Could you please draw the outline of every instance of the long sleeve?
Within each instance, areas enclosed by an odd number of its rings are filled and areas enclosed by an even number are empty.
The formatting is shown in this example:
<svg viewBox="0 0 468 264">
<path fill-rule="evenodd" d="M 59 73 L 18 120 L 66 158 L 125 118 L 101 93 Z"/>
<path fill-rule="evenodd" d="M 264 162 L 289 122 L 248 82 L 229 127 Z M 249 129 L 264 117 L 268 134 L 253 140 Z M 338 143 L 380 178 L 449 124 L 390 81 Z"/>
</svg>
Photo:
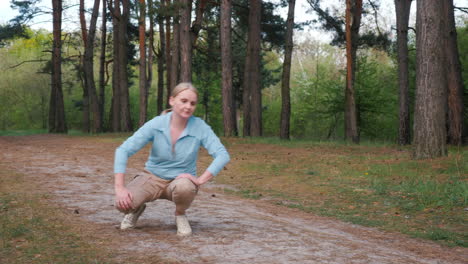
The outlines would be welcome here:
<svg viewBox="0 0 468 264">
<path fill-rule="evenodd" d="M 202 144 L 207 150 L 210 155 L 214 158 L 207 170 L 215 176 L 219 173 L 230 160 L 230 156 L 226 149 L 220 140 L 208 125 L 206 125 L 205 130 L 204 136 L 202 140 Z"/>
<path fill-rule="evenodd" d="M 125 173 L 127 164 L 128 158 L 133 155 L 145 146 L 145 145 L 153 140 L 154 134 L 152 127 L 153 120 L 149 121 L 143 126 L 139 129 L 121 145 L 117 148 L 115 152 L 114 165 L 114 173 Z"/>
</svg>

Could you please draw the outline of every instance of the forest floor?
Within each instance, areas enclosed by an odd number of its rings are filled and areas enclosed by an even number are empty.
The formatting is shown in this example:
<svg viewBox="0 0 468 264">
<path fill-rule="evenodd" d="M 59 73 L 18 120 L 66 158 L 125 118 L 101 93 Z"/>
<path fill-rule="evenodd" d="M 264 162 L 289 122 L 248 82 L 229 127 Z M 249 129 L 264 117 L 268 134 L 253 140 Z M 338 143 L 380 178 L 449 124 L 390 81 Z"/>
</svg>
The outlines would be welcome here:
<svg viewBox="0 0 468 264">
<path fill-rule="evenodd" d="M 0 168 L 21 174 L 22 183 L 16 186 L 10 178 L 11 188 L 8 192 L 29 192 L 40 193 L 44 203 L 59 207 L 69 225 L 88 242 L 109 253 L 107 263 L 276 263 L 468 263 L 468 249 L 461 247 L 449 247 L 427 240 L 411 238 L 405 235 L 352 224 L 275 204 L 267 199 L 246 199 L 224 190 L 236 188 L 230 185 L 223 185 L 216 181 L 203 186 L 188 213 L 193 230 L 192 237 L 177 237 L 173 214 L 174 207 L 172 203 L 163 200 L 150 203 L 139 221 L 136 229 L 124 231 L 116 229 L 123 215 L 113 207 L 113 176 L 112 171 L 114 150 L 121 142 L 121 138 L 53 135 L 36 135 L 16 137 L 0 137 Z M 268 144 L 258 144 L 249 149 L 245 149 L 247 145 L 231 143 L 229 148 L 233 164 L 221 173 L 229 179 L 235 179 L 239 172 L 234 164 L 242 161 L 246 151 L 255 151 L 259 153 L 276 153 L 282 147 Z M 127 181 L 140 172 L 147 157 L 147 151 L 141 151 L 128 162 Z M 209 159 L 203 151 L 199 168 L 205 167 Z M 3 184 L 8 184 L 8 179 L 2 178 Z M 248 162 L 256 162 L 250 157 Z"/>
</svg>

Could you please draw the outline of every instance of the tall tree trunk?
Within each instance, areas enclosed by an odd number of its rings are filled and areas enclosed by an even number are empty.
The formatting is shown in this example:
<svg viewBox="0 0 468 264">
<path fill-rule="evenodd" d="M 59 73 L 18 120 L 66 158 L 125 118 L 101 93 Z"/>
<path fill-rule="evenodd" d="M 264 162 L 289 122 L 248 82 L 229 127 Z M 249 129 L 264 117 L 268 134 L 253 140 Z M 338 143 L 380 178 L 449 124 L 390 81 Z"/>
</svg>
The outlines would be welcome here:
<svg viewBox="0 0 468 264">
<path fill-rule="evenodd" d="M 446 31 L 448 34 L 446 47 L 444 49 L 446 53 L 447 64 L 446 71 L 448 90 L 448 143 L 454 145 L 461 145 L 463 140 L 463 132 L 464 128 L 463 123 L 464 110 L 463 93 L 463 82 L 457 42 L 457 34 L 455 24 L 453 0 L 443 1 L 445 15 L 447 18 Z"/>
<path fill-rule="evenodd" d="M 96 29 L 97 21 L 99 10 L 100 0 L 94 0 L 94 4 L 90 23 L 88 35 L 86 40 L 84 56 L 84 67 L 85 85 L 88 92 L 91 112 L 92 112 L 93 124 L 90 131 L 94 133 L 102 132 L 102 126 L 101 115 L 99 107 L 99 100 L 97 95 L 95 82 L 94 77 L 94 42 L 96 33 Z"/>
<path fill-rule="evenodd" d="M 243 135 L 244 137 L 249 136 L 251 136 L 251 128 L 250 130 L 251 124 L 251 89 L 250 85 L 251 79 L 250 75 L 253 73 L 251 73 L 250 60 L 250 54 L 251 52 L 249 48 L 249 43 L 248 41 L 247 46 L 244 70 L 243 89 L 242 93 L 243 99 L 242 98 L 243 106 Z"/>
<path fill-rule="evenodd" d="M 146 51 L 146 39 L 145 35 L 146 31 L 146 5 L 145 0 L 139 0 L 140 11 L 139 22 L 139 49 L 140 53 L 139 64 L 139 88 L 140 92 L 139 103 L 140 101 L 139 110 L 139 126 L 141 127 L 146 122 L 147 116 L 148 93 L 146 71 L 147 73 L 146 62 L 147 64 Z"/>
<path fill-rule="evenodd" d="M 110 0 L 109 9 L 111 13 L 112 17 L 113 29 L 113 57 L 112 80 L 112 91 L 113 93 L 111 101 L 111 109 L 110 113 L 111 131 L 116 132 L 121 131 L 121 122 L 120 124 L 121 117 L 120 104 L 121 106 L 120 85 L 120 79 L 121 77 L 119 71 L 119 58 L 122 57 L 121 52 L 119 45 L 120 34 L 122 34 L 119 29 L 119 20 L 121 15 L 120 6 L 120 0 Z"/>
<path fill-rule="evenodd" d="M 401 145 L 405 145 L 410 144 L 411 138 L 410 132 L 411 130 L 410 126 L 409 91 L 409 82 L 408 59 L 408 27 L 411 4 L 412 0 L 395 0 L 395 8 L 397 24 L 397 44 L 398 66 L 399 94 L 399 126 L 398 143 Z"/>
<path fill-rule="evenodd" d="M 232 0 L 221 0 L 220 19 L 221 26 L 220 33 L 221 56 L 222 78 L 222 90 L 223 110 L 224 136 L 228 137 L 237 135 L 236 116 L 236 110 L 234 102 L 234 98 L 232 78 L 233 78 L 232 71 L 232 51 L 231 32 Z"/>
<path fill-rule="evenodd" d="M 82 39 L 85 46 L 87 42 L 87 29 L 85 15 L 85 0 L 80 0 L 79 3 L 79 9 L 80 27 L 82 35 Z"/>
<path fill-rule="evenodd" d="M 164 21 L 164 17 L 159 14 L 157 18 L 159 27 L 159 46 L 157 54 L 158 75 L 157 96 L 157 114 L 161 113 L 163 110 L 163 103 L 164 83 L 164 68 L 166 62 L 165 58 L 167 58 L 166 47 L 166 42 L 165 37 L 166 35 Z"/>
<path fill-rule="evenodd" d="M 78 68 L 79 75 L 81 86 L 83 91 L 82 100 L 82 126 L 81 131 L 84 133 L 89 133 L 91 125 L 90 124 L 90 102 L 88 90 L 86 86 L 85 76 L 84 69 L 84 56 L 80 54 L 80 64 Z"/>
<path fill-rule="evenodd" d="M 261 102 L 260 71 L 260 32 L 261 10 L 261 0 L 250 0 L 249 13 L 249 25 L 246 61 L 244 72 L 244 86 L 243 84 L 244 92 L 243 96 L 244 110 L 244 136 L 261 136 L 262 132 L 262 123 L 261 111 L 262 107 Z"/>
<path fill-rule="evenodd" d="M 195 19 L 192 25 L 190 33 L 191 33 L 191 37 L 192 49 L 194 48 L 199 35 L 199 33 L 202 27 L 202 24 L 204 12 L 206 8 L 207 0 L 197 0 L 196 3 L 196 10 L 195 15 L 196 13 Z"/>
<path fill-rule="evenodd" d="M 121 23 L 119 23 L 119 29 L 121 32 L 119 42 L 119 46 L 122 55 L 119 67 L 120 73 L 122 77 L 120 80 L 121 101 L 122 132 L 128 132 L 133 130 L 133 127 L 130 110 L 129 92 L 128 81 L 128 73 L 127 69 L 128 63 L 128 45 L 129 41 L 128 36 L 128 28 L 130 13 L 130 5 L 129 0 L 121 0 L 122 4 L 122 10 Z"/>
<path fill-rule="evenodd" d="M 262 105 L 261 82 L 261 53 L 260 55 L 261 47 L 261 32 L 260 28 L 261 22 L 261 10 L 262 0 L 253 0 L 252 5 L 254 12 L 252 35 L 252 39 L 251 68 L 253 71 L 251 77 L 251 108 L 252 112 L 251 121 L 251 136 L 262 136 Z"/>
<path fill-rule="evenodd" d="M 166 37 L 165 39 L 166 43 L 166 48 L 165 60 L 166 68 L 166 78 L 167 82 L 166 86 L 166 95 L 167 93 L 166 100 L 166 106 L 168 109 L 169 105 L 169 96 L 171 92 L 173 86 L 175 86 L 175 85 L 172 81 L 172 57 L 171 52 L 172 48 L 171 43 L 171 16 L 167 15 L 166 14 L 165 20 L 166 18 L 166 25 L 165 23 L 166 31 L 165 29 Z M 171 4 L 170 0 L 163 0 L 163 1 L 165 5 L 167 9 Z M 163 39 L 160 40 L 163 41 Z"/>
<path fill-rule="evenodd" d="M 149 34 L 148 55 L 147 76 L 147 92 L 152 86 L 153 75 L 153 71 L 154 53 L 155 53 L 154 48 L 154 24 L 155 26 L 154 15 L 155 15 L 154 4 L 152 0 L 148 0 L 149 14 L 149 21 L 150 25 Z M 159 88 L 160 77 L 158 74 L 158 90 Z M 159 71 L 159 65 L 158 67 L 158 73 Z M 165 79 L 162 79 L 162 83 L 163 81 Z M 159 97 L 157 100 L 158 100 L 159 103 Z"/>
<path fill-rule="evenodd" d="M 61 48 L 62 44 L 61 37 L 62 13 L 63 10 L 62 5 L 62 0 L 52 0 L 53 16 L 53 46 L 51 62 L 52 63 L 51 86 L 51 92 L 49 108 L 49 133 L 67 133 L 67 127 L 66 122 L 62 88 L 61 71 Z"/>
<path fill-rule="evenodd" d="M 99 77 L 99 107 L 101 115 L 101 127 L 104 128 L 104 121 L 105 93 L 105 65 L 107 37 L 106 13 L 107 7 L 107 0 L 102 0 L 102 12 L 101 39 L 100 54 Z"/>
<path fill-rule="evenodd" d="M 127 45 L 128 41 L 127 30 L 127 26 L 129 22 L 129 10 L 130 12 L 129 0 L 110 0 L 111 4 L 109 8 L 112 14 L 114 28 L 113 33 L 114 38 L 113 79 L 113 91 L 111 115 L 112 124 L 112 131 L 117 132 L 127 132 L 133 129 L 130 112 L 127 66 L 128 62 Z"/>
<path fill-rule="evenodd" d="M 413 158 L 418 159 L 439 157 L 447 155 L 446 136 L 447 85 L 446 80 L 445 59 L 444 44 L 445 38 L 440 39 L 444 34 L 446 30 L 445 24 L 446 14 L 444 14 L 442 1 L 436 0 L 425 0 L 423 1 L 417 1 L 417 26 L 416 43 L 417 47 L 416 92 L 416 96 L 414 116 L 414 145 Z"/>
<path fill-rule="evenodd" d="M 82 132 L 86 133 L 90 133 L 90 106 L 89 108 L 90 103 L 89 92 L 87 86 L 85 67 L 85 56 L 80 54 L 80 61 L 78 70 L 83 91 L 82 102 Z M 85 0 L 79 0 L 79 14 L 80 26 L 82 37 L 83 45 L 86 52 L 87 38 L 88 40 L 87 33 L 87 29 L 85 15 Z"/>
<path fill-rule="evenodd" d="M 180 79 L 179 73 L 180 71 L 180 33 L 179 18 L 177 13 L 176 13 L 173 18 L 173 40 L 171 43 L 171 63 L 170 82 L 172 86 L 176 86 L 179 83 Z M 168 91 L 166 103 L 168 108 L 169 106 L 169 101 L 170 93 L 174 87 L 170 87 L 172 88 Z"/>
<path fill-rule="evenodd" d="M 362 0 L 346 0 L 346 46 L 347 68 L 347 73 L 345 95 L 345 141 L 350 139 L 355 143 L 359 143 L 359 137 L 357 121 L 357 115 L 355 95 L 355 88 L 354 84 L 355 76 L 356 55 L 357 51 L 360 25 L 362 12 Z"/>
<path fill-rule="evenodd" d="M 180 80 L 183 82 L 191 82 L 192 78 L 192 46 L 190 28 L 191 18 L 192 4 L 192 0 L 181 0 L 180 19 L 180 72 Z"/>
<path fill-rule="evenodd" d="M 290 117 L 291 113 L 290 90 L 290 80 L 291 66 L 293 46 L 293 38 L 294 16 L 295 0 L 289 0 L 289 7 L 287 21 L 287 27 L 285 43 L 285 54 L 283 66 L 282 79 L 282 89 L 281 87 L 282 101 L 281 117 L 280 126 L 280 139 L 290 139 Z"/>
</svg>

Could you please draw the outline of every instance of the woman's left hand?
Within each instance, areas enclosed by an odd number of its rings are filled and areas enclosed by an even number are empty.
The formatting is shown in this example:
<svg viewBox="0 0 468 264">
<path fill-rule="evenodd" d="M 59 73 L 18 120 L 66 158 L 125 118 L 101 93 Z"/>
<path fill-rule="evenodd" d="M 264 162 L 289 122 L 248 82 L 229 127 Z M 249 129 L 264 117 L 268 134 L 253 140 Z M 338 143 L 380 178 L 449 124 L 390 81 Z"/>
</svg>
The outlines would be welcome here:
<svg viewBox="0 0 468 264">
<path fill-rule="evenodd" d="M 176 178 L 176 179 L 185 178 L 189 179 L 190 180 L 197 186 L 201 185 L 200 184 L 198 178 L 197 178 L 192 175 L 188 173 L 181 173 L 183 174 L 179 174 Z"/>
</svg>

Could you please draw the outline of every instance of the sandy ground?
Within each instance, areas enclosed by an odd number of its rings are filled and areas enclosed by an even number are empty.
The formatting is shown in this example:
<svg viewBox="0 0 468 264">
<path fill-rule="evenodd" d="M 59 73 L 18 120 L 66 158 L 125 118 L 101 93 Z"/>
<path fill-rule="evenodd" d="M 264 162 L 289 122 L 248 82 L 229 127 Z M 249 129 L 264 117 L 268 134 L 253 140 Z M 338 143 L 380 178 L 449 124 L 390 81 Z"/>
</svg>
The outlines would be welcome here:
<svg viewBox="0 0 468 264">
<path fill-rule="evenodd" d="M 130 231 L 121 231 L 116 228 L 123 215 L 113 208 L 113 179 L 112 170 L 114 150 L 120 143 L 90 137 L 86 138 L 56 135 L 40 135 L 23 137 L 0 137 L 1 161 L 8 168 L 27 175 L 28 180 L 39 182 L 42 187 L 40 191 L 50 193 L 53 201 L 79 218 L 83 229 L 94 228 L 107 240 L 111 251 L 124 256 L 158 256 L 167 260 L 182 263 L 330 263 L 468 263 L 468 250 L 464 248 L 447 248 L 428 241 L 412 239 L 400 234 L 384 232 L 305 213 L 292 209 L 273 205 L 265 201 L 248 200 L 224 194 L 213 184 L 208 184 L 202 188 L 188 213 L 194 233 L 191 237 L 182 238 L 177 237 L 173 214 L 173 203 L 163 200 L 150 203 L 138 223 L 138 228 Z M 147 154 L 137 154 L 129 165 L 127 177 L 132 177 L 139 173 Z"/>
</svg>

